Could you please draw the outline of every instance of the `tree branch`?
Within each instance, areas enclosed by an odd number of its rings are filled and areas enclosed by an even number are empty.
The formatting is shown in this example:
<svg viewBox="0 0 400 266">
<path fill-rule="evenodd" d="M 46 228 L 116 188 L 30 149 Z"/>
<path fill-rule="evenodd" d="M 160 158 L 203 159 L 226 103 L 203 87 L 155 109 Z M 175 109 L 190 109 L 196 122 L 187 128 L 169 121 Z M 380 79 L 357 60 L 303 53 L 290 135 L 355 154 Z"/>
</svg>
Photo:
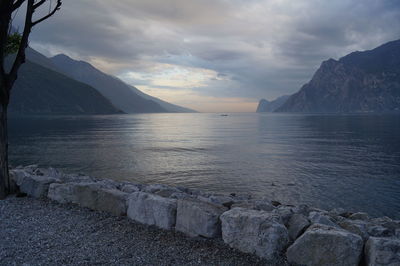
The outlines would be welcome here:
<svg viewBox="0 0 400 266">
<path fill-rule="evenodd" d="M 35 9 L 39 7 L 47 1 L 45 0 L 40 0 L 39 2 L 33 5 L 34 10 Z"/>
<path fill-rule="evenodd" d="M 24 0 L 23 1 L 27 1 L 27 8 L 26 12 L 24 29 L 18 51 L 11 69 L 10 73 L 6 77 L 7 87 L 11 89 L 14 83 L 17 78 L 17 73 L 19 68 L 25 61 L 25 50 L 28 46 L 28 40 L 32 27 L 41 22 L 47 19 L 60 9 L 62 2 L 61 0 L 57 0 L 57 3 L 53 10 L 43 17 L 33 22 L 32 20 L 35 9 L 39 7 L 49 0 L 41 0 L 35 3 L 35 0 Z M 18 0 L 14 3 L 16 3 L 22 0 Z"/>
<path fill-rule="evenodd" d="M 12 9 L 13 11 L 19 8 L 26 0 L 16 0 L 13 4 Z"/>
<path fill-rule="evenodd" d="M 34 4 L 34 0 L 26 0 L 28 1 L 27 6 L 24 29 L 18 51 L 15 60 L 11 69 L 11 70 L 7 76 L 7 80 L 6 81 L 9 88 L 11 88 L 15 81 L 17 77 L 17 73 L 19 68 L 25 61 L 25 50 L 28 44 L 28 40 L 30 32 L 31 32 L 32 24 L 32 18 L 34 10 L 33 6 Z"/>
<path fill-rule="evenodd" d="M 60 9 L 62 3 L 61 0 L 57 0 L 57 5 L 55 7 L 50 13 L 43 17 L 33 22 L 32 21 L 32 26 L 34 26 L 39 23 L 47 19 L 53 15 L 54 15 L 54 13 Z M 38 4 L 42 2 L 42 1 L 46 1 L 45 0 L 41 0 Z"/>
</svg>

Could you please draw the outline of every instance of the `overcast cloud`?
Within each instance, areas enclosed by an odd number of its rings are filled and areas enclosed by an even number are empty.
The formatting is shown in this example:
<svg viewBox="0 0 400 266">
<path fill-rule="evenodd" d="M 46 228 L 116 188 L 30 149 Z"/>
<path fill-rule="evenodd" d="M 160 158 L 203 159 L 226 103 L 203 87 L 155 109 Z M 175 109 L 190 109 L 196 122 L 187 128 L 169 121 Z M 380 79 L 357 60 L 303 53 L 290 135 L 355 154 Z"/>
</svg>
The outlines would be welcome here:
<svg viewBox="0 0 400 266">
<path fill-rule="evenodd" d="M 104 71 L 115 75 L 146 92 L 174 103 L 204 111 L 254 111 L 259 98 L 271 99 L 284 94 L 293 93 L 309 80 L 322 61 L 331 58 L 338 58 L 352 51 L 370 49 L 386 42 L 400 38 L 400 2 L 396 0 L 337 0 L 333 1 L 319 0 L 128 0 L 64 0 L 61 11 L 49 20 L 35 28 L 31 36 L 31 45 L 46 55 L 64 53 L 76 59 L 88 61 Z"/>
</svg>

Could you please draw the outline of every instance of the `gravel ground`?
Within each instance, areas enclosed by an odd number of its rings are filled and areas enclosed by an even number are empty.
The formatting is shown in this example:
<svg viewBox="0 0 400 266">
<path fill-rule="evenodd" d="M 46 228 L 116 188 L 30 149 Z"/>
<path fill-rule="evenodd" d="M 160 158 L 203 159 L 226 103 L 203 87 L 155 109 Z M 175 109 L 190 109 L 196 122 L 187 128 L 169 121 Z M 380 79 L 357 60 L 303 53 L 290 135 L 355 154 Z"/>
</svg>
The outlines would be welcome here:
<svg viewBox="0 0 400 266">
<path fill-rule="evenodd" d="M 142 225 L 129 220 L 125 217 L 117 217 L 107 214 L 72 205 L 63 205 L 46 200 L 37 200 L 30 198 L 20 198 L 10 197 L 0 202 L 0 265 L 91 265 L 95 264 L 100 265 L 238 265 L 268 265 L 266 261 L 261 260 L 254 256 L 241 253 L 230 248 L 220 240 L 209 240 L 189 238 L 180 233 L 165 231 L 152 227 Z M 273 263 L 278 266 L 283 263 Z"/>
</svg>

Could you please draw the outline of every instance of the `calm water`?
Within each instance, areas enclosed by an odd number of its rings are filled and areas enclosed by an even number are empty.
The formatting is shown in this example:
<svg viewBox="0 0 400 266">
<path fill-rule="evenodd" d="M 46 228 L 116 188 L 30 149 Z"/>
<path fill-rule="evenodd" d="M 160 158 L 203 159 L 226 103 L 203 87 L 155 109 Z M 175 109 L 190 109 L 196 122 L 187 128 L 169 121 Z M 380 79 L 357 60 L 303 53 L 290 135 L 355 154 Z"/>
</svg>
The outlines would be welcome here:
<svg viewBox="0 0 400 266">
<path fill-rule="evenodd" d="M 374 215 L 386 215 L 400 219 L 400 116 L 378 115 L 337 116 L 273 114 L 230 114 L 226 117 L 215 114 L 155 114 L 108 116 L 15 118 L 10 120 L 10 157 L 13 165 L 37 164 L 61 168 L 68 172 L 83 172 L 94 176 L 148 183 L 163 183 L 171 185 L 180 185 L 215 192 L 242 192 L 268 196 L 284 203 L 304 203 L 323 208 L 343 207 L 350 210 L 366 211 Z"/>
</svg>

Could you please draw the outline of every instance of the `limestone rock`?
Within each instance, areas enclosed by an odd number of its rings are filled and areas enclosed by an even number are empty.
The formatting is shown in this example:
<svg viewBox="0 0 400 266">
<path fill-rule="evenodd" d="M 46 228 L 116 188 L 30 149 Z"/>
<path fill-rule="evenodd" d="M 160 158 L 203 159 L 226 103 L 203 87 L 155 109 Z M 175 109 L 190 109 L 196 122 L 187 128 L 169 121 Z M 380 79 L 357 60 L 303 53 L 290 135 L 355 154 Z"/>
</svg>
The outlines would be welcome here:
<svg viewBox="0 0 400 266">
<path fill-rule="evenodd" d="M 35 198 L 42 198 L 46 197 L 48 193 L 49 185 L 52 183 L 60 182 L 60 180 L 55 178 L 42 175 L 33 175 L 29 174 L 24 171 L 20 171 L 18 170 L 13 173 L 12 177 L 15 178 L 15 182 L 19 187 L 21 192 L 26 193 L 26 194 Z"/>
<path fill-rule="evenodd" d="M 400 240 L 386 238 L 382 238 L 370 237 L 366 243 L 365 248 L 366 264 L 369 266 L 396 266 L 400 265 Z"/>
<path fill-rule="evenodd" d="M 353 213 L 353 214 L 349 216 L 349 219 L 356 220 L 368 221 L 370 218 L 368 214 L 363 212 L 356 212 L 358 213 Z"/>
<path fill-rule="evenodd" d="M 117 216 L 123 216 L 127 214 L 127 204 L 128 194 L 116 189 L 110 189 L 104 188 L 99 190 L 97 206 L 97 210 L 104 211 L 111 213 Z"/>
<path fill-rule="evenodd" d="M 368 226 L 367 230 L 369 235 L 375 237 L 389 237 L 394 235 L 395 233 L 395 231 L 381 225 L 376 225 L 372 224 Z"/>
<path fill-rule="evenodd" d="M 309 213 L 310 213 L 310 209 L 308 205 L 302 204 L 301 205 L 295 206 L 292 210 L 294 214 L 301 214 L 307 217 L 308 217 Z"/>
<path fill-rule="evenodd" d="M 308 219 L 313 223 L 311 224 L 320 224 L 330 226 L 337 227 L 339 226 L 335 223 L 333 221 L 329 216 L 322 214 L 318 212 L 310 212 Z"/>
<path fill-rule="evenodd" d="M 232 197 L 221 195 L 212 195 L 208 198 L 211 203 L 212 203 L 224 206 L 230 208 L 234 202 L 234 199 Z"/>
<path fill-rule="evenodd" d="M 74 191 L 76 198 L 77 203 L 82 206 L 95 210 L 105 211 L 113 214 L 118 216 L 122 215 L 126 215 L 127 207 L 127 198 L 128 194 L 116 189 L 105 187 L 102 186 L 105 184 L 93 183 L 77 183 L 74 188 Z"/>
<path fill-rule="evenodd" d="M 298 265 L 319 266 L 329 265 L 334 266 L 345 266 L 349 265 L 356 266 L 359 264 L 362 252 L 363 245 L 363 241 L 361 237 L 357 235 L 338 228 L 319 224 L 313 225 L 287 249 L 287 258 L 290 263 Z"/>
<path fill-rule="evenodd" d="M 282 218 L 283 223 L 287 226 L 291 217 L 292 217 L 293 213 L 292 207 L 288 206 L 284 206 L 282 205 L 277 208 L 273 210 L 273 214 L 274 213 L 278 215 Z"/>
<path fill-rule="evenodd" d="M 289 237 L 293 240 L 297 239 L 307 228 L 310 224 L 309 220 L 303 215 L 301 214 L 294 214 L 290 219 L 288 223 L 288 225 Z"/>
<path fill-rule="evenodd" d="M 369 237 L 368 230 L 368 223 L 364 221 L 360 220 L 352 220 L 346 219 L 339 223 L 339 226 L 346 230 L 350 232 L 358 235 L 362 237 L 365 242 Z"/>
<path fill-rule="evenodd" d="M 181 200 L 178 200 L 177 209 L 176 230 L 187 234 L 191 236 L 201 236 L 209 238 L 219 237 L 221 233 L 221 227 L 219 219 L 220 215 L 228 209 L 225 207 L 209 203 L 196 200 L 185 199 Z"/>
<path fill-rule="evenodd" d="M 138 186 L 131 184 L 126 184 L 121 187 L 121 191 L 122 191 L 126 193 L 131 193 L 140 191 L 140 188 Z"/>
<path fill-rule="evenodd" d="M 254 253 L 261 257 L 271 260 L 275 259 L 286 248 L 289 239 L 287 229 L 283 224 L 281 219 L 278 215 L 268 212 L 252 210 L 241 208 L 234 208 L 221 215 L 222 227 L 222 235 L 224 242 L 233 248 L 239 249 L 240 251 L 248 253 Z"/>
<path fill-rule="evenodd" d="M 247 200 L 243 201 L 239 201 L 234 203 L 231 207 L 232 208 L 238 207 L 256 210 L 263 211 L 272 211 L 276 208 L 268 201 L 260 200 Z"/>
<path fill-rule="evenodd" d="M 75 193 L 75 183 L 54 183 L 50 184 L 47 197 L 52 200 L 56 201 L 60 203 L 78 203 L 77 197 Z"/>
<path fill-rule="evenodd" d="M 148 193 L 142 192 L 133 192 L 129 198 L 127 215 L 131 219 L 147 225 L 154 225 L 161 228 L 169 230 L 174 228 L 176 222 L 177 202 L 175 199 L 170 199 Z"/>
</svg>

